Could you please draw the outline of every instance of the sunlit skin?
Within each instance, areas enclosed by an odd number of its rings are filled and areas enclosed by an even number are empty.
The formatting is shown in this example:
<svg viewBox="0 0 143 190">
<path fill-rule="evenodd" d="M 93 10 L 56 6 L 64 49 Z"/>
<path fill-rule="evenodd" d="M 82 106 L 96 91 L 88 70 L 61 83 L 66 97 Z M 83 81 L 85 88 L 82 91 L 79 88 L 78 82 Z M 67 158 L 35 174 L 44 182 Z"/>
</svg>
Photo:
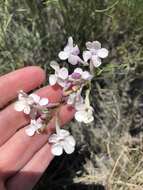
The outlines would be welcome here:
<svg viewBox="0 0 143 190">
<path fill-rule="evenodd" d="M 31 137 L 27 136 L 25 132 L 25 127 L 29 122 L 29 117 L 21 112 L 16 112 L 13 108 L 13 101 L 17 96 L 18 91 L 22 90 L 28 93 L 29 92 L 39 87 L 46 79 L 44 71 L 41 68 L 33 66 L 34 67 L 27 67 L 10 73 L 6 75 L 0 77 L 0 136 L 0 190 L 31 190 L 37 182 L 43 173 L 50 163 L 53 158 L 50 148 L 50 144 L 48 144 L 48 137 L 54 129 L 55 124 L 55 120 L 54 116 L 48 124 L 46 132 L 43 134 L 36 134 Z M 56 103 L 60 102 L 62 95 L 62 89 L 58 86 L 55 85 L 54 87 L 48 86 L 42 88 L 35 92 L 42 97 L 48 98 L 51 103 Z M 59 112 L 60 121 L 62 125 L 69 122 L 73 118 L 74 114 L 74 110 L 71 106 L 64 105 L 60 107 Z"/>
</svg>

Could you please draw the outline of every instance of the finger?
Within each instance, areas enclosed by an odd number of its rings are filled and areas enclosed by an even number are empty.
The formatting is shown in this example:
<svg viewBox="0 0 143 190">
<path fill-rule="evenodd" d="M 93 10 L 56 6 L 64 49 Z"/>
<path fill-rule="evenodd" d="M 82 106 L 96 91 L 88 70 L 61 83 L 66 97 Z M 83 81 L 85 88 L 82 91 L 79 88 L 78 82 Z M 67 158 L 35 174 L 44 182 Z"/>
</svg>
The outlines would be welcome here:
<svg viewBox="0 0 143 190">
<path fill-rule="evenodd" d="M 14 108 L 13 104 L 12 104 L 6 108 L 2 111 L 1 110 L 0 117 L 0 132 L 1 136 L 0 141 L 0 146 L 6 142 L 12 135 L 14 135 L 17 130 L 22 127 L 29 123 L 29 116 L 26 116 L 24 113 L 15 111 Z M 47 86 L 49 87 L 45 87 L 37 91 L 36 93 L 42 97 L 44 97 L 48 98 L 51 103 L 60 101 L 60 100 L 62 96 L 62 91 L 60 87 L 58 86 L 53 86 L 55 87 Z"/>
<path fill-rule="evenodd" d="M 37 134 L 32 137 L 27 136 L 25 133 L 25 128 L 23 128 L 20 130 L 8 141 L 0 148 L 0 172 L 1 170 L 4 175 L 5 171 L 9 177 L 10 176 L 21 169 L 33 156 L 48 140 L 48 138 L 51 133 L 52 132 L 55 125 L 55 118 L 53 118 L 49 123 L 47 129 L 47 133 L 39 135 Z M 63 125 L 68 122 L 72 119 L 75 111 L 74 110 L 71 106 L 65 105 L 64 107 L 63 105 L 59 111 L 59 115 L 62 126 Z M 2 177 L 6 177 L 8 176 L 4 176 Z"/>
<path fill-rule="evenodd" d="M 0 78 L 0 108 L 1 108 L 7 104 L 17 96 L 17 92 L 22 89 L 27 92 L 37 87 L 42 84 L 45 79 L 45 74 L 43 70 L 39 67 L 33 66 L 29 67 L 28 67 L 12 72 L 1 77 Z"/>
<path fill-rule="evenodd" d="M 8 190 L 15 190 L 15 186 L 17 190 L 31 190 L 35 185 L 38 181 L 43 173 L 49 165 L 54 156 L 51 153 L 50 145 L 47 142 L 33 157 L 16 175 L 8 180 L 7 185 L 6 184 Z"/>
</svg>

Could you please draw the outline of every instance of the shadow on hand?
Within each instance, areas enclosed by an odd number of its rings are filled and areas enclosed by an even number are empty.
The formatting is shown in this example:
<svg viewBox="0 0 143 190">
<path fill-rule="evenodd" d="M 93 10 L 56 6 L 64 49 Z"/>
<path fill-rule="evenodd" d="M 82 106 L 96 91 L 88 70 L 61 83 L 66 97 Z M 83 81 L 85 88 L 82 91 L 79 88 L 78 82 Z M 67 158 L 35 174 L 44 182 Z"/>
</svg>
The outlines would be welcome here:
<svg viewBox="0 0 143 190">
<path fill-rule="evenodd" d="M 105 190 L 103 186 L 102 185 L 92 184 L 88 184 L 88 180 L 86 184 L 80 183 L 74 183 L 73 179 L 76 177 L 77 178 L 81 176 L 84 170 L 83 165 L 86 163 L 85 158 L 89 157 L 90 159 L 90 153 L 87 151 L 82 152 L 78 150 L 71 155 L 65 155 L 58 157 L 55 158 L 47 169 L 43 175 L 39 181 L 39 179 L 41 175 L 41 173 L 29 172 L 20 172 L 18 173 L 12 178 L 8 178 L 5 185 L 6 189 L 4 188 L 2 183 L 0 183 L 0 190 L 9 190 L 8 185 L 11 184 L 13 188 L 11 189 L 18 190 L 32 190 L 33 184 L 37 183 L 33 190 L 74 190 L 101 190 Z M 1 176 L 10 176 L 15 173 L 14 171 L 10 171 L 10 172 L 1 173 Z M 10 182 L 13 178 L 14 179 L 14 183 L 10 184 Z M 16 178 L 14 177 L 17 176 Z"/>
</svg>

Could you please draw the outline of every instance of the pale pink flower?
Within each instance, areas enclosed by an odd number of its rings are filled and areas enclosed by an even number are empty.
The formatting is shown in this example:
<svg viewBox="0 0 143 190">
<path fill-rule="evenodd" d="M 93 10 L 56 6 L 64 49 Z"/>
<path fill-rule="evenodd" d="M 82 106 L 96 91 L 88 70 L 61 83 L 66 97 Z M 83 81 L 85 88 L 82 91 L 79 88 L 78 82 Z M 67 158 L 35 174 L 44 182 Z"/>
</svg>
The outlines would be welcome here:
<svg viewBox="0 0 143 190">
<path fill-rule="evenodd" d="M 39 132 L 37 131 L 43 127 L 42 121 L 39 117 L 37 120 L 31 120 L 31 122 L 27 127 L 25 131 L 28 136 L 33 136 L 36 132 L 39 133 Z"/>
<path fill-rule="evenodd" d="M 29 96 L 21 90 L 18 95 L 18 100 L 14 105 L 14 109 L 19 112 L 24 112 L 26 114 L 30 114 L 31 108 L 31 107 L 34 103 L 34 99 L 33 98 Z"/>
<path fill-rule="evenodd" d="M 68 77 L 69 76 L 68 73 L 68 69 L 64 67 L 62 68 L 61 69 L 57 62 L 52 61 L 50 64 L 51 67 L 55 70 L 55 74 L 50 75 L 49 78 L 49 82 L 51 86 L 55 85 L 56 83 L 60 85 L 61 87 L 65 87 L 66 83 L 67 83 Z"/>
<path fill-rule="evenodd" d="M 51 146 L 51 151 L 53 155 L 58 156 L 62 155 L 64 150 L 67 154 L 70 154 L 74 152 L 75 148 L 75 144 L 76 144 L 75 140 L 72 135 L 70 135 L 69 131 L 62 129 L 60 129 L 60 127 L 57 121 L 56 124 L 56 133 L 52 134 L 49 138 L 49 143 L 53 144 Z"/>
<path fill-rule="evenodd" d="M 93 108 L 90 106 L 85 105 L 87 104 L 82 104 L 77 107 L 76 108 L 75 118 L 78 122 L 82 122 L 86 124 L 90 123 L 94 120 L 93 113 Z"/>
<path fill-rule="evenodd" d="M 75 65 L 79 63 L 79 62 L 83 62 L 79 56 L 77 55 L 81 52 L 80 51 L 77 45 L 74 46 L 73 42 L 73 38 L 71 37 L 69 37 L 68 40 L 68 42 L 63 51 L 60 52 L 59 55 L 58 55 L 61 60 L 65 60 L 68 59 L 68 62 L 73 65 Z"/>
<path fill-rule="evenodd" d="M 99 67 L 101 64 L 102 63 L 101 60 L 102 59 L 107 57 L 109 52 L 106 48 L 101 48 L 101 43 L 97 41 L 92 41 L 94 42 L 88 42 L 87 41 L 86 46 L 88 50 L 83 52 L 83 58 L 85 62 L 88 62 L 90 59 L 90 64 L 91 64 L 95 67 Z"/>
</svg>

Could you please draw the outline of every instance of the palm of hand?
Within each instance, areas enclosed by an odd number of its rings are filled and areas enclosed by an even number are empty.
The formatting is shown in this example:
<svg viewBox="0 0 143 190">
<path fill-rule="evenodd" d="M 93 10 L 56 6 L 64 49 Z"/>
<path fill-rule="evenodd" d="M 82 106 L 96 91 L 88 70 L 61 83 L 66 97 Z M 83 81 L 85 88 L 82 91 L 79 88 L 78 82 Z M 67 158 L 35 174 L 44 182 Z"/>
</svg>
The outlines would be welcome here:
<svg viewBox="0 0 143 190">
<path fill-rule="evenodd" d="M 2 108 L 0 114 L 0 178 L 0 190 L 31 190 L 37 182 L 45 170 L 48 166 L 53 157 L 50 151 L 50 146 L 47 142 L 49 133 L 50 133 L 54 126 L 54 118 L 49 122 L 48 126 L 47 133 L 40 135 L 37 134 L 32 137 L 27 136 L 25 133 L 25 126 L 29 123 L 29 118 L 20 112 L 16 112 L 13 108 L 13 104 L 8 102 L 13 100 L 17 96 L 17 92 L 21 89 L 28 92 L 34 89 L 43 83 L 45 79 L 45 74 L 40 68 L 36 67 L 29 67 L 13 72 L 4 76 L 0 77 L 0 108 Z M 48 98 L 51 102 L 58 102 L 61 98 L 62 95 L 61 90 L 58 86 L 52 87 L 48 86 L 41 89 L 37 92 L 40 96 Z M 62 124 L 66 123 L 72 119 L 74 112 L 74 110 L 66 105 L 60 108 L 60 116 Z"/>
</svg>

